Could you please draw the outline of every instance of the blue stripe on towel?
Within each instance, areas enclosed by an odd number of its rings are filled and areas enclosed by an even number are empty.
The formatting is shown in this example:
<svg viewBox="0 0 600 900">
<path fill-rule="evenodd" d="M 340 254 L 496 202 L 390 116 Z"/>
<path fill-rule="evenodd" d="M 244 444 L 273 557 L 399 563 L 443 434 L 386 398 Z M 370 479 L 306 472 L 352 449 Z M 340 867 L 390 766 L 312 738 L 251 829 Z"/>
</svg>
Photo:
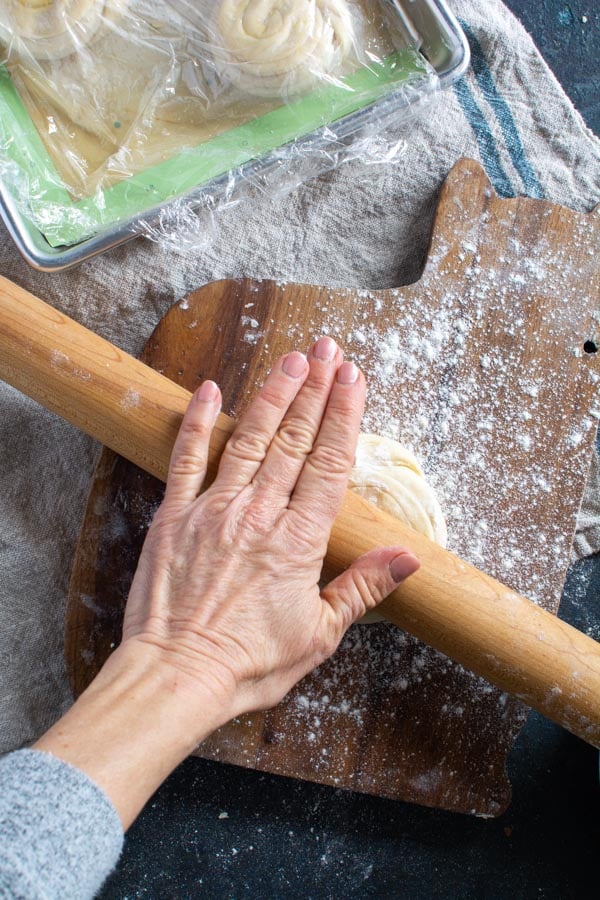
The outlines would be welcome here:
<svg viewBox="0 0 600 900">
<path fill-rule="evenodd" d="M 474 33 L 469 24 L 461 19 L 461 25 L 469 41 L 471 52 L 471 65 L 478 84 L 487 102 L 493 111 L 500 125 L 506 146 L 514 166 L 520 176 L 527 194 L 531 197 L 538 198 L 543 198 L 544 192 L 535 172 L 526 156 L 520 135 L 515 121 L 509 106 L 498 91 L 491 71 L 480 43 Z"/>
<path fill-rule="evenodd" d="M 479 149 L 481 159 L 488 175 L 498 195 L 503 198 L 514 197 L 515 191 L 502 165 L 496 142 L 482 111 L 477 103 L 465 77 L 462 77 L 454 86 L 455 93 L 474 133 Z"/>
</svg>

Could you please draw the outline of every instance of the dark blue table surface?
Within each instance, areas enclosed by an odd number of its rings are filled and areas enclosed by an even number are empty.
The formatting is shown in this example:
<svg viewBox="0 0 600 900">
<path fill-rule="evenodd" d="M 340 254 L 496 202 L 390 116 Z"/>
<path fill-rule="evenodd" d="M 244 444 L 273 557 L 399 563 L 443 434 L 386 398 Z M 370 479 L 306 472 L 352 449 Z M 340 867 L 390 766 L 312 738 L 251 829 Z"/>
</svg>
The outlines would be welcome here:
<svg viewBox="0 0 600 900">
<path fill-rule="evenodd" d="M 567 3 L 562 0 L 504 0 L 505 4 L 515 13 L 533 37 L 542 54 L 587 124 L 596 134 L 600 134 L 600 3 L 596 0 L 577 0 Z"/>
<path fill-rule="evenodd" d="M 103 890 L 104 898 L 321 898 L 378 897 L 506 900 L 597 898 L 599 890 L 597 876 L 600 847 L 600 791 L 598 781 L 598 754 L 589 746 L 533 713 L 509 759 L 514 800 L 508 812 L 499 819 L 485 821 L 383 800 L 197 760 L 187 760 L 160 789 L 129 833 L 120 865 Z M 520 17 L 589 126 L 600 134 L 600 5 L 597 0 L 566 3 L 555 0 L 508 0 L 508 6 Z M 600 557 L 578 563 L 569 574 L 560 615 L 575 625 L 600 639 Z"/>
</svg>

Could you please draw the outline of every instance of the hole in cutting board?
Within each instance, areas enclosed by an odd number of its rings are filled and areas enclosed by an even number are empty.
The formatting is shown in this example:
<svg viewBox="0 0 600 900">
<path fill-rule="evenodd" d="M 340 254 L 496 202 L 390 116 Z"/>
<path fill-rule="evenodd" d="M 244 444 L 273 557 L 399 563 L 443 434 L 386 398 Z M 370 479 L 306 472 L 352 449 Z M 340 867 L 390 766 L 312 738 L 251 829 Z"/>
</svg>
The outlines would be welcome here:
<svg viewBox="0 0 600 900">
<path fill-rule="evenodd" d="M 590 354 L 594 354 L 598 352 L 598 345 L 596 341 L 592 340 L 586 340 L 583 345 L 583 349 L 585 353 Z"/>
</svg>

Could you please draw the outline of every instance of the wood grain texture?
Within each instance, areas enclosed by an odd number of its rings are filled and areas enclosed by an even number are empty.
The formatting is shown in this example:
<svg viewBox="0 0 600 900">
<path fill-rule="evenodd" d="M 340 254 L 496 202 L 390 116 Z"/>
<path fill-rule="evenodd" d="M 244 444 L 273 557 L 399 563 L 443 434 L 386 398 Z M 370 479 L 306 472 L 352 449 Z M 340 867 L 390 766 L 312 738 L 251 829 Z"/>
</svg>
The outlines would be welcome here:
<svg viewBox="0 0 600 900">
<path fill-rule="evenodd" d="M 488 574 L 432 542 L 348 491 L 332 529 L 326 555 L 327 568 L 340 571 L 362 554 L 387 543 L 412 546 L 422 562 L 420 570 L 392 592 L 379 609 L 387 619 L 506 692 L 511 693 L 591 743 L 600 746 L 600 646 Z M 166 479 L 172 443 L 191 393 L 185 388 L 91 332 L 11 282 L 0 278 L 0 376 L 162 481 Z M 398 330 L 382 341 L 376 331 L 369 343 L 364 336 L 366 310 L 360 315 L 361 329 L 346 338 L 374 348 L 384 357 L 378 371 L 389 388 L 395 371 L 422 371 L 417 381 L 426 383 L 434 364 L 433 346 L 443 344 L 446 312 L 441 308 L 442 317 L 418 338 L 414 327 L 403 327 L 404 349 L 392 367 L 388 346 L 401 343 Z M 464 479 L 464 466 L 481 466 L 480 445 L 489 442 L 493 428 L 489 418 L 479 422 L 483 436 L 470 428 L 455 442 L 463 457 L 460 466 L 454 466 Z M 217 419 L 209 447 L 207 483 L 216 474 L 221 453 L 236 421 L 222 412 Z M 453 537 L 459 542 L 461 530 L 470 537 L 469 554 L 481 557 L 487 522 L 470 522 L 463 506 Z M 517 406 L 517 435 L 503 435 L 503 440 L 531 451 L 532 414 Z M 532 457 L 521 488 L 534 498 L 551 490 Z M 514 568 L 522 557 L 522 543 L 511 534 L 513 554 L 502 558 L 504 569 Z M 493 498 L 514 487 L 513 478 L 496 479 L 492 480 L 487 493 Z M 459 318 L 454 360 L 463 355 L 467 320 Z M 540 385 L 527 376 L 521 387 L 534 407 Z M 252 329 L 244 334 L 246 343 L 256 342 L 258 321 L 246 315 L 241 322 Z M 417 417 L 405 416 L 402 428 L 415 424 L 419 431 L 428 420 L 422 409 Z M 440 486 L 451 502 L 453 469 L 447 468 Z M 358 297 L 380 310 L 381 297 L 363 291 Z M 455 391 L 446 397 L 450 407 L 460 406 L 461 398 Z M 467 386 L 478 400 L 478 380 L 469 379 Z M 477 298 L 486 297 L 485 280 L 478 281 Z M 573 447 L 583 440 L 581 431 L 568 436 Z M 488 355 L 479 360 L 485 371 L 493 367 Z M 497 393 L 503 386 L 504 366 L 495 382 Z M 475 298 L 474 319 L 480 318 L 481 306 Z M 448 421 L 441 419 L 439 430 L 448 432 Z M 461 405 L 470 407 L 468 389 Z M 522 274 L 510 275 L 523 284 Z M 387 418 L 380 430 L 391 428 Z M 385 390 L 376 400 L 393 394 Z"/>
<path fill-rule="evenodd" d="M 499 201 L 477 164 L 465 160 L 455 168 L 442 191 L 427 265 L 418 284 L 391 291 L 359 292 L 245 281 L 221 282 L 198 291 L 168 313 L 148 343 L 142 359 L 191 391 L 206 376 L 221 384 L 227 413 L 240 414 L 276 356 L 328 330 L 359 360 L 373 389 L 368 400 L 366 426 L 401 437 L 416 448 L 444 499 L 453 550 L 554 612 L 557 608 L 594 433 L 598 358 L 583 352 L 584 341 L 598 338 L 600 220 L 535 200 Z M 511 797 L 505 769 L 506 755 L 526 715 L 519 703 L 393 626 L 355 627 L 333 659 L 300 684 L 277 709 L 229 724 L 200 748 L 203 756 L 339 786 L 477 814 L 498 815 Z M 119 638 L 122 610 L 143 537 L 163 491 L 159 482 L 105 450 L 95 477 L 72 576 L 66 638 L 67 663 L 75 693 L 84 689 Z M 444 646 L 443 626 L 438 622 L 440 646 Z"/>
</svg>

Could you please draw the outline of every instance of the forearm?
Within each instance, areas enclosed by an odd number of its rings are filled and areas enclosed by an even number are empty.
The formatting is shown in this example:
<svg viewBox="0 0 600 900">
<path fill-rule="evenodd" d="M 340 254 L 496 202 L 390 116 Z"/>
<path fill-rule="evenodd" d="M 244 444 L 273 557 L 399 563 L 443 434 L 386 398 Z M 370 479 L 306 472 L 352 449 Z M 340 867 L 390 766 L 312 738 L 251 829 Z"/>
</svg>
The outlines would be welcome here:
<svg viewBox="0 0 600 900">
<path fill-rule="evenodd" d="M 189 692 L 189 687 L 178 673 L 156 662 L 150 649 L 123 644 L 111 657 L 94 681 L 62 719 L 37 742 L 34 748 L 47 752 L 81 770 L 101 788 L 113 803 L 126 830 L 133 821 L 149 798 L 171 772 L 209 734 L 230 718 L 227 705 L 217 687 L 210 684 L 208 671 L 205 686 L 196 683 L 193 696 Z"/>
</svg>

